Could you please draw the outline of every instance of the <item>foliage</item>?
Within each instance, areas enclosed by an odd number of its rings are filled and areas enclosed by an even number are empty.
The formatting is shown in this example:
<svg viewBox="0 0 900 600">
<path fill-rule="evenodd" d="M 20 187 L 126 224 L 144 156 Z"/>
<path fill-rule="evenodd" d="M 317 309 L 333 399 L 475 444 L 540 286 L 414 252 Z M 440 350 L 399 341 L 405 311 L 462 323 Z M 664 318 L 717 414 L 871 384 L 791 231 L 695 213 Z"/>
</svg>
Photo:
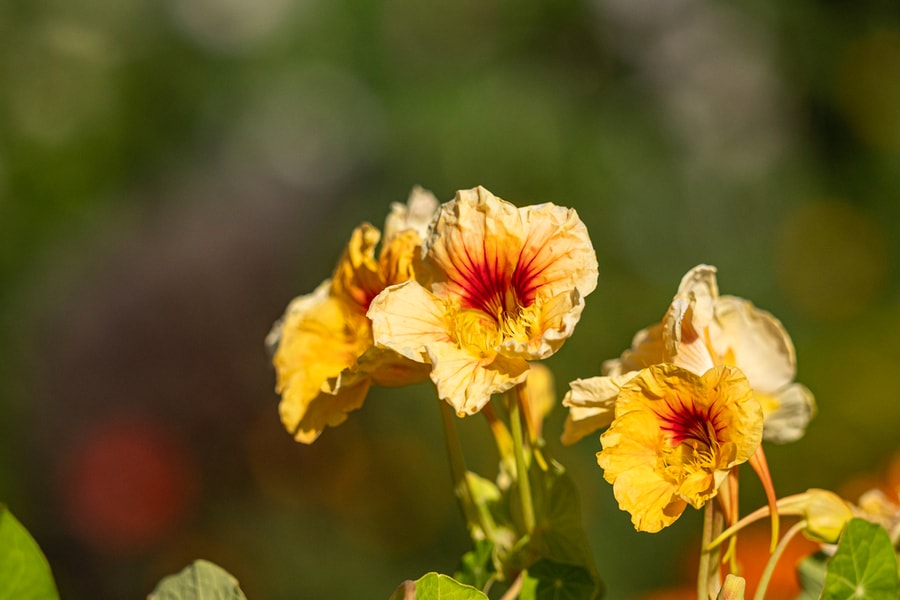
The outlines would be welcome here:
<svg viewBox="0 0 900 600">
<path fill-rule="evenodd" d="M 60 598 L 47 560 L 30 534 L 5 506 L 0 505 L 0 600 L 51 600 Z"/>
<path fill-rule="evenodd" d="M 222 568 L 208 561 L 202 560 L 196 560 L 177 574 L 171 575 L 162 579 L 147 600 L 246 600 L 245 596 L 241 590 L 236 579 Z"/>
<path fill-rule="evenodd" d="M 857 518 L 850 521 L 842 537 L 835 554 L 829 562 L 826 573 L 822 600 L 848 600 L 853 599 L 884 600 L 896 600 L 900 594 L 900 584 L 898 584 L 898 562 L 888 534 L 881 525 Z"/>
</svg>

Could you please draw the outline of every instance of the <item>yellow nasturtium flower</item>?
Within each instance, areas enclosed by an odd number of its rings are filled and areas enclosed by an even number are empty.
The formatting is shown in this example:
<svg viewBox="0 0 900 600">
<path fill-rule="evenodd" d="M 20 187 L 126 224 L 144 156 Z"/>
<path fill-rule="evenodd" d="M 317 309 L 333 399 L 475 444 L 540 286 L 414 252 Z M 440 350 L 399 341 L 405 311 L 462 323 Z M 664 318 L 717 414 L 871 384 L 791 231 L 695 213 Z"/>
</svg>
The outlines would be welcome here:
<svg viewBox="0 0 900 600">
<path fill-rule="evenodd" d="M 688 505 L 699 508 L 716 495 L 719 486 L 732 468 L 748 460 L 758 449 L 762 439 L 763 419 L 762 412 L 747 380 L 739 369 L 722 365 L 709 370 L 701 376 L 677 366 L 663 363 L 644 369 L 621 387 L 615 409 L 615 419 L 601 438 L 603 450 L 597 454 L 598 464 L 604 469 L 604 478 L 613 485 L 614 493 L 621 509 L 628 511 L 637 530 L 655 532 L 673 523 Z"/>
<path fill-rule="evenodd" d="M 801 438 L 809 421 L 816 412 L 813 394 L 803 385 L 795 382 L 796 360 L 793 344 L 782 324 L 772 315 L 741 298 L 719 295 L 714 267 L 700 264 L 685 275 L 663 321 L 638 332 L 630 348 L 620 358 L 604 362 L 602 369 L 603 376 L 573 381 L 563 403 L 570 411 L 562 438 L 564 443 L 570 444 L 610 423 L 619 390 L 643 368 L 658 363 L 672 363 L 700 375 L 716 365 L 738 366 L 748 379 L 765 415 L 764 439 L 778 443 L 789 442 Z"/>
<path fill-rule="evenodd" d="M 411 360 L 431 365 L 431 376 L 440 398 L 450 403 L 460 416 L 476 413 L 488 402 L 492 394 L 503 392 L 527 379 L 528 361 L 543 359 L 553 354 L 572 333 L 583 309 L 585 296 L 595 289 L 598 274 L 596 257 L 586 228 L 574 210 L 550 204 L 518 208 L 480 187 L 457 192 L 455 199 L 441 206 L 425 242 L 424 269 L 416 271 L 416 279 L 388 288 L 372 301 L 369 311 L 376 344 L 391 349 Z"/>
<path fill-rule="evenodd" d="M 284 427 L 301 443 L 313 443 L 327 426 L 335 426 L 345 421 L 348 412 L 360 408 L 371 385 L 403 385 L 424 380 L 429 372 L 422 365 L 404 358 L 387 349 L 374 347 L 370 322 L 366 316 L 370 301 L 387 286 L 409 280 L 420 262 L 422 240 L 437 206 L 437 200 L 428 192 L 415 187 L 406 205 L 395 203 L 386 222 L 384 238 L 379 256 L 374 253 L 382 234 L 374 227 L 366 223 L 356 228 L 330 279 L 323 282 L 313 293 L 295 298 L 267 337 L 267 344 L 272 350 L 277 379 L 276 390 L 281 396 L 279 411 Z"/>
</svg>

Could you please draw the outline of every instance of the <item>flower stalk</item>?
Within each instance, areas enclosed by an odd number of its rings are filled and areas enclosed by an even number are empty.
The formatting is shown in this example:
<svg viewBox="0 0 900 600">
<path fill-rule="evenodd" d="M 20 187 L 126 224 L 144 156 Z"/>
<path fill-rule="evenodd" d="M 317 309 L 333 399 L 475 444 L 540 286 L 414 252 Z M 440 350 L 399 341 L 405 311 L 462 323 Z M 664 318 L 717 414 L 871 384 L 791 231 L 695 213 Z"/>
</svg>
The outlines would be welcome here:
<svg viewBox="0 0 900 600">
<path fill-rule="evenodd" d="M 527 411 L 527 406 L 524 406 L 524 383 L 516 386 L 514 393 L 507 396 L 508 400 L 510 425 L 512 433 L 516 466 L 516 477 L 525 528 L 528 534 L 533 532 L 535 525 L 535 516 L 527 465 L 525 454 L 525 448 L 523 436 L 523 413 Z"/>
</svg>

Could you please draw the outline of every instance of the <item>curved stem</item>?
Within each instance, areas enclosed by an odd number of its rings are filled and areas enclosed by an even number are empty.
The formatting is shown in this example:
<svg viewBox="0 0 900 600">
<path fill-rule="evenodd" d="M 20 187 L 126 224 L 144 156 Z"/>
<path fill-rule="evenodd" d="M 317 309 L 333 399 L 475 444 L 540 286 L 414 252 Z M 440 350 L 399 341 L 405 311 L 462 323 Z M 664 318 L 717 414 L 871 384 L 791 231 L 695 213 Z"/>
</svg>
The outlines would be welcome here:
<svg viewBox="0 0 900 600">
<path fill-rule="evenodd" d="M 796 534 L 807 526 L 806 520 L 801 520 L 790 528 L 784 535 L 778 543 L 774 551 L 770 557 L 760 578 L 756 592 L 754 596 L 754 600 L 763 600 L 776 565 L 787 545 Z"/>
<path fill-rule="evenodd" d="M 528 409 L 521 406 L 521 389 L 525 384 L 519 384 L 515 389 L 515 393 L 508 396 L 510 426 L 512 431 L 516 468 L 516 476 L 525 527 L 528 534 L 533 532 L 535 524 L 535 517 L 527 466 L 526 464 L 522 425 L 522 417 L 521 412 Z"/>
</svg>

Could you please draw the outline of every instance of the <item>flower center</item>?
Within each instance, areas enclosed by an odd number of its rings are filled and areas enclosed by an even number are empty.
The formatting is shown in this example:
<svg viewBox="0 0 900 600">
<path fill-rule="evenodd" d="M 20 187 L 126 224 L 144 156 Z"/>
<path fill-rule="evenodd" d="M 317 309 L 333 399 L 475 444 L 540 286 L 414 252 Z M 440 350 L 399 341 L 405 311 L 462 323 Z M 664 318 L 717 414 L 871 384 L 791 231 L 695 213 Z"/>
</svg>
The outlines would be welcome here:
<svg viewBox="0 0 900 600">
<path fill-rule="evenodd" d="M 697 450 L 701 446 L 707 448 L 712 448 L 718 444 L 718 429 L 715 422 L 715 416 L 709 407 L 703 410 L 692 404 L 687 404 L 677 397 L 675 407 L 669 406 L 671 410 L 660 416 L 661 422 L 660 429 L 669 434 L 669 441 L 673 447 L 686 442 Z"/>
<path fill-rule="evenodd" d="M 500 333 L 497 327 L 497 323 L 481 310 L 463 309 L 458 312 L 452 320 L 454 337 L 459 347 L 480 358 L 493 358 L 496 354 L 495 348 L 500 344 Z"/>
</svg>

